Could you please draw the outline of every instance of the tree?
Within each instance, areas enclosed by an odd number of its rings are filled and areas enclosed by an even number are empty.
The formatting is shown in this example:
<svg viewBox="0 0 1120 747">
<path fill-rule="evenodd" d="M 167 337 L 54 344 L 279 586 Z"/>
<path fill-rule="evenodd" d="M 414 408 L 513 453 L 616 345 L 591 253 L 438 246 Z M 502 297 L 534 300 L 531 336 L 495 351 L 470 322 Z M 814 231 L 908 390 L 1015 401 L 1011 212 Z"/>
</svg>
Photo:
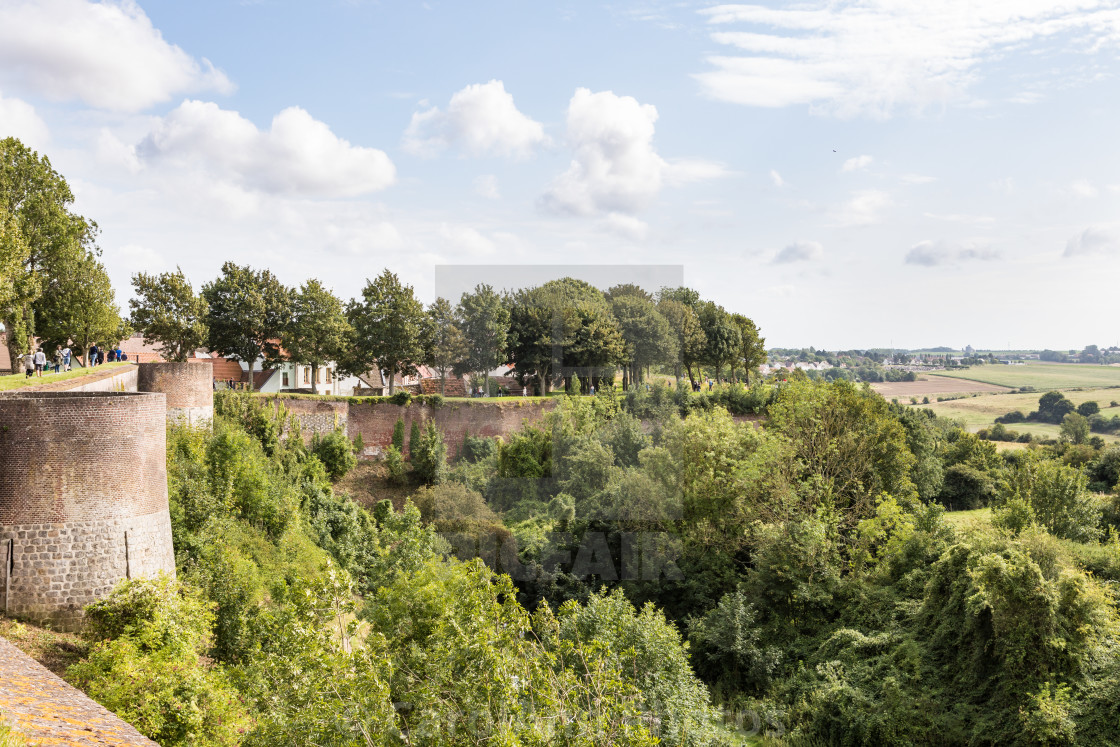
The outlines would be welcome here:
<svg viewBox="0 0 1120 747">
<path fill-rule="evenodd" d="M 701 304 L 700 296 L 698 292 L 689 288 L 683 286 L 675 288 L 662 287 L 657 294 L 657 298 L 658 302 L 671 301 L 676 301 L 698 311 Z"/>
<path fill-rule="evenodd" d="M 1084 416 L 1075 412 L 1070 412 L 1064 416 L 1060 429 L 1060 434 L 1062 439 L 1067 440 L 1074 444 L 1084 444 L 1088 442 L 1090 434 L 1090 429 L 1088 419 Z"/>
<path fill-rule="evenodd" d="M 9 308 L 20 295 L 17 280 L 21 269 L 29 256 L 29 250 L 14 216 L 0 210 L 0 312 Z"/>
<path fill-rule="evenodd" d="M 671 298 L 661 300 L 658 305 L 658 310 L 666 319 L 677 338 L 677 358 L 675 374 L 678 384 L 681 379 L 681 370 L 682 366 L 686 369 L 691 383 L 695 386 L 695 379 L 692 368 L 704 353 L 707 342 L 705 333 L 696 314 L 691 307 Z"/>
<path fill-rule="evenodd" d="M 374 365 L 389 374 L 389 392 L 393 394 L 397 374 L 408 375 L 417 373 L 417 365 L 424 360 L 424 341 L 427 334 L 428 318 L 421 303 L 415 298 L 412 287 L 402 283 L 394 273 L 386 269 L 379 277 L 366 283 L 362 293 L 362 301 L 352 301 L 347 305 L 346 315 L 355 332 L 353 348 L 345 368 L 354 375 L 364 374 Z"/>
<path fill-rule="evenodd" d="M 90 251 L 83 256 L 67 263 L 64 272 L 51 280 L 50 291 L 43 297 L 37 330 L 44 347 L 59 348 L 73 343 L 80 356 L 94 343 L 115 344 L 131 334 L 120 316 L 120 310 L 115 301 L 111 282 L 103 266 Z"/>
<path fill-rule="evenodd" d="M 314 392 L 318 379 L 318 369 L 332 361 L 338 361 L 346 355 L 351 342 L 353 331 L 344 314 L 341 301 L 317 280 L 311 279 L 304 283 L 294 297 L 292 307 L 292 319 L 282 338 L 282 343 L 292 362 L 310 366 L 312 375 L 312 388 Z"/>
<path fill-rule="evenodd" d="M 17 367 L 20 355 L 30 350 L 36 333 L 36 310 L 48 279 L 59 277 L 65 264 L 81 261 L 85 252 L 99 253 L 94 242 L 97 225 L 69 211 L 74 197 L 65 179 L 52 168 L 48 159 L 32 150 L 15 138 L 0 139 L 0 217 L 4 222 L 5 242 L 12 245 L 0 251 L 8 255 L 4 285 L 8 286 L 8 302 L 0 308 L 0 319 L 8 333 L 7 342 L 13 367 Z"/>
<path fill-rule="evenodd" d="M 196 293 L 180 268 L 173 273 L 166 272 L 157 276 L 140 273 L 133 275 L 132 280 L 135 296 L 130 302 L 132 325 L 148 339 L 160 343 L 160 351 L 164 358 L 173 361 L 185 361 L 192 356 L 195 350 L 207 342 L 208 331 L 205 321 L 207 306 L 205 299 Z"/>
<path fill-rule="evenodd" d="M 1046 422 L 1057 424 L 1062 423 L 1064 417 L 1075 410 L 1075 406 L 1060 392 L 1051 390 L 1040 397 L 1037 415 L 1037 419 Z"/>
<path fill-rule="evenodd" d="M 429 420 L 419 438 L 410 444 L 410 457 L 415 471 L 420 480 L 427 485 L 435 485 L 443 482 L 446 478 L 447 471 L 446 456 L 447 448 L 442 434 L 433 420 Z"/>
<path fill-rule="evenodd" d="M 718 381 L 723 366 L 737 360 L 742 344 L 739 328 L 733 323 L 730 316 L 721 306 L 709 301 L 702 305 L 699 314 L 700 324 L 705 333 L 706 341 L 703 357 L 704 362 L 714 367 Z"/>
<path fill-rule="evenodd" d="M 460 300 L 458 313 L 463 334 L 467 344 L 467 353 L 463 361 L 468 370 L 483 373 L 485 381 L 485 391 L 489 393 L 489 371 L 506 360 L 505 356 L 510 324 L 510 313 L 499 295 L 488 284 L 478 284 L 473 293 L 464 293 Z"/>
<path fill-rule="evenodd" d="M 611 309 L 620 329 L 625 345 L 623 358 L 624 368 L 624 386 L 639 383 L 645 368 L 654 364 L 675 360 L 677 356 L 677 338 L 667 321 L 648 298 L 637 294 L 627 293 L 611 297 Z"/>
<path fill-rule="evenodd" d="M 628 296 L 635 297 L 653 303 L 654 296 L 639 286 L 631 283 L 626 283 L 613 286 L 605 292 L 604 296 L 611 303 L 623 297 Z"/>
<path fill-rule="evenodd" d="M 429 322 L 427 326 L 428 336 L 425 342 L 425 362 L 436 370 L 440 376 L 440 394 L 445 395 L 446 374 L 467 355 L 467 344 L 462 332 L 456 324 L 456 317 L 448 300 L 438 297 L 428 309 Z"/>
<path fill-rule="evenodd" d="M 279 348 L 277 344 L 290 320 L 293 293 L 268 270 L 253 270 L 248 266 L 240 266 L 232 262 L 225 262 L 222 267 L 220 277 L 202 287 L 202 294 L 208 305 L 206 320 L 209 330 L 208 340 L 211 350 L 249 365 L 249 388 L 253 387 L 254 371 L 258 358 L 273 363 L 279 361 Z"/>
<path fill-rule="evenodd" d="M 758 328 L 752 320 L 741 314 L 735 313 L 731 315 L 731 322 L 736 325 L 740 333 L 740 347 L 736 363 L 741 363 L 744 368 L 746 382 L 750 384 L 750 374 L 766 361 L 765 339 L 761 336 Z M 735 364 L 733 364 L 733 375 Z"/>
</svg>

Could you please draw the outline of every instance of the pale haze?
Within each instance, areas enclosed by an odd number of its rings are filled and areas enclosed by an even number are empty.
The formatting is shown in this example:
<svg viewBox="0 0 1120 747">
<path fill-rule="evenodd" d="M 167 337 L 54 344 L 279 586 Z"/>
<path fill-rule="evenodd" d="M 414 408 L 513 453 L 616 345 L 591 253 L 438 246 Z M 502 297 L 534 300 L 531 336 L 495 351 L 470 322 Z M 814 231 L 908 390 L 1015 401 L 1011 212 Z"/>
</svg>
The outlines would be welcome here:
<svg viewBox="0 0 1120 747">
<path fill-rule="evenodd" d="M 316 276 L 345 299 L 387 266 L 431 301 L 438 265 L 677 265 L 701 295 L 755 318 L 770 346 L 1068 348 L 1120 342 L 1115 298 L 1120 272 L 1120 159 L 1116 139 L 1120 0 L 1061 3 L 1020 0 L 713 5 L 705 3 L 347 2 L 0 2 L 0 136 L 14 135 L 46 154 L 75 189 L 78 211 L 99 223 L 103 258 L 124 305 L 132 272 L 182 268 L 196 286 L 213 278 L 224 260 L 270 267 L 289 285 Z"/>
</svg>

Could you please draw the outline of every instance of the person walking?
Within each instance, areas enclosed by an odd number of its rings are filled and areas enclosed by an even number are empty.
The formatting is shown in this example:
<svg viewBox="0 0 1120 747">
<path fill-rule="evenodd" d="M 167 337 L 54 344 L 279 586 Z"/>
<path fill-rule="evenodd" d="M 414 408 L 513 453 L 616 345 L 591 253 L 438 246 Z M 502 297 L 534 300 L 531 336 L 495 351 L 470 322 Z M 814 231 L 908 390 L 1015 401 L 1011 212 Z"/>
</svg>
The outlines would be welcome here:
<svg viewBox="0 0 1120 747">
<path fill-rule="evenodd" d="M 30 352 L 24 355 L 25 378 L 29 378 L 33 376 L 34 372 L 34 354 Z"/>
<path fill-rule="evenodd" d="M 44 368 L 45 368 L 47 360 L 46 355 L 41 347 L 35 352 L 34 359 L 35 370 L 38 378 L 42 378 Z"/>
<path fill-rule="evenodd" d="M 88 366 L 92 368 L 96 366 L 98 361 L 98 347 L 94 343 L 89 349 L 87 359 Z"/>
<path fill-rule="evenodd" d="M 72 351 L 70 347 L 66 346 L 61 351 L 63 367 L 63 371 L 71 371 L 71 361 Z"/>
<path fill-rule="evenodd" d="M 54 373 L 59 373 L 62 368 L 62 356 L 61 351 L 56 351 L 54 358 Z"/>
</svg>

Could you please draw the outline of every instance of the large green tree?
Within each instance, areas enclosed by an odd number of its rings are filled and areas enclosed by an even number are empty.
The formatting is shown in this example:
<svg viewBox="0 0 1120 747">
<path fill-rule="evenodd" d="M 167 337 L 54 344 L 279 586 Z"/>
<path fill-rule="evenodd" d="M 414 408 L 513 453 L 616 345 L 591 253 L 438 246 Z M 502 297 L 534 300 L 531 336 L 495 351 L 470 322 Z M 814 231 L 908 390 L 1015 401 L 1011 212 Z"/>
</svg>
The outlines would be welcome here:
<svg viewBox="0 0 1120 747">
<path fill-rule="evenodd" d="M 737 358 L 741 347 L 741 336 L 739 330 L 723 307 L 709 301 L 702 304 L 698 317 L 705 334 L 706 342 L 703 357 L 705 363 L 715 368 L 716 379 L 720 379 L 723 366 L 732 364 Z"/>
<path fill-rule="evenodd" d="M 666 319 L 647 296 L 629 293 L 611 296 L 611 309 L 625 342 L 624 365 L 624 386 L 640 383 L 645 369 L 654 364 L 676 361 L 677 355 L 677 338 Z"/>
<path fill-rule="evenodd" d="M 675 371 L 676 381 L 680 383 L 682 367 L 686 370 L 691 383 L 695 385 L 696 381 L 693 370 L 704 354 L 707 342 L 705 333 L 695 312 L 690 306 L 671 298 L 662 298 L 657 308 L 668 322 L 677 339 L 677 358 Z"/>
<path fill-rule="evenodd" d="M 408 375 L 417 373 L 417 367 L 424 359 L 424 342 L 428 333 L 428 317 L 420 301 L 416 299 L 412 287 L 402 283 L 395 273 L 385 270 L 380 276 L 367 282 L 363 289 L 361 301 L 351 301 L 347 308 L 347 317 L 355 332 L 353 348 L 347 362 L 347 370 L 356 375 L 365 373 L 375 366 L 389 375 L 390 396 L 394 391 L 396 375 Z"/>
<path fill-rule="evenodd" d="M 202 294 L 208 305 L 206 320 L 209 331 L 209 345 L 212 350 L 248 364 L 251 388 L 257 359 L 263 359 L 266 365 L 279 362 L 279 341 L 291 318 L 293 292 L 285 286 L 268 270 L 254 270 L 250 267 L 227 262 L 222 265 L 220 277 L 202 287 Z"/>
<path fill-rule="evenodd" d="M 41 342 L 45 347 L 55 349 L 73 344 L 76 355 L 86 355 L 92 343 L 108 346 L 115 345 L 131 333 L 121 318 L 120 309 L 115 302 L 112 285 L 103 265 L 92 252 L 88 252 L 71 259 L 63 265 L 64 272 L 51 279 L 48 290 L 41 299 L 37 330 Z"/>
<path fill-rule="evenodd" d="M 467 345 L 462 332 L 457 325 L 457 320 L 450 302 L 443 298 L 438 298 L 428 307 L 429 322 L 427 326 L 428 332 L 425 348 L 425 363 L 431 366 L 440 374 L 440 394 L 445 395 L 446 375 L 467 355 Z"/>
<path fill-rule="evenodd" d="M 732 313 L 730 319 L 740 332 L 740 345 L 737 356 L 732 365 L 732 376 L 737 365 L 743 365 L 746 382 L 750 384 L 750 374 L 766 361 L 765 339 L 761 336 L 757 325 L 749 318 L 742 314 Z"/>
<path fill-rule="evenodd" d="M 0 318 L 7 332 L 7 341 L 13 367 L 21 354 L 29 351 L 37 334 L 36 321 L 37 306 L 48 280 L 59 276 L 67 263 L 80 261 L 85 252 L 99 253 L 94 242 L 97 225 L 70 211 L 74 197 L 65 179 L 52 168 L 50 161 L 13 137 L 0 139 L 0 216 L 6 224 L 4 234 L 23 246 L 8 251 L 12 272 L 4 284 L 10 288 L 8 301 L 0 310 Z"/>
<path fill-rule="evenodd" d="M 132 283 L 135 295 L 130 301 L 131 323 L 146 339 L 159 343 L 162 356 L 170 361 L 186 361 L 200 347 L 206 345 L 208 332 L 206 324 L 207 304 L 202 296 L 195 293 L 190 283 L 178 267 L 175 272 L 166 272 L 159 275 L 133 274 Z"/>
<path fill-rule="evenodd" d="M 303 284 L 292 299 L 292 318 L 282 337 L 282 343 L 291 362 L 311 367 L 312 391 L 318 381 L 318 369 L 333 361 L 343 360 L 352 345 L 353 331 L 344 312 L 342 302 L 316 279 L 310 279 Z"/>
<path fill-rule="evenodd" d="M 499 295 L 488 284 L 478 284 L 472 293 L 464 293 L 461 297 L 458 309 L 459 320 L 467 346 L 463 364 L 469 371 L 482 373 L 485 380 L 485 391 L 489 393 L 489 371 L 505 361 L 510 323 L 510 312 Z"/>
</svg>

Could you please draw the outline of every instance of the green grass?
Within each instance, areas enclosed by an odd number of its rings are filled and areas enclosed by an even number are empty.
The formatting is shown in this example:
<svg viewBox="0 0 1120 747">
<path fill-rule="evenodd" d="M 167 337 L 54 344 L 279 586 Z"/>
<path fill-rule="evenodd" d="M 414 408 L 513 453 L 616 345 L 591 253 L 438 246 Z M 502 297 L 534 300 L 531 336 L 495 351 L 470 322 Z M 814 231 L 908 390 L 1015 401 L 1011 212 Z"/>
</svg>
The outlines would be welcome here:
<svg viewBox="0 0 1120 747">
<path fill-rule="evenodd" d="M 925 409 L 931 409 L 939 416 L 962 421 L 967 429 L 974 432 L 995 425 L 995 418 L 1016 410 L 1025 415 L 1036 409 L 1042 392 L 1029 393 L 995 393 L 915 406 Z M 1097 402 L 1104 416 L 1120 415 L 1120 407 L 1110 407 L 1113 400 L 1120 401 L 1120 391 L 1109 388 L 1098 388 L 1064 392 L 1066 396 L 1076 405 L 1089 401 Z M 1044 438 L 1057 438 L 1060 430 L 1059 425 L 1031 422 L 1007 424 L 1008 429 L 1018 432 L 1028 432 Z M 1095 433 L 1109 442 L 1120 442 L 1120 437 Z"/>
<path fill-rule="evenodd" d="M 955 529 L 960 530 L 966 530 L 982 528 L 990 525 L 991 517 L 991 508 L 982 508 L 980 509 L 961 511 L 951 511 L 944 514 L 946 522 Z"/>
<path fill-rule="evenodd" d="M 1024 365 L 990 365 L 976 366 L 960 371 L 929 372 L 929 375 L 968 380 L 1013 388 L 1032 387 L 1041 391 L 1087 387 L 1120 387 L 1120 367 L 1080 364 L 1028 363 Z"/>
<path fill-rule="evenodd" d="M 22 372 L 18 374 L 0 376 L 0 391 L 7 391 L 78 378 L 93 374 L 98 374 L 108 370 L 133 365 L 127 361 L 117 363 L 108 363 L 93 369 L 75 367 L 74 369 L 68 372 L 61 372 L 57 374 L 44 372 L 42 378 L 35 376 L 29 379 Z"/>
</svg>

